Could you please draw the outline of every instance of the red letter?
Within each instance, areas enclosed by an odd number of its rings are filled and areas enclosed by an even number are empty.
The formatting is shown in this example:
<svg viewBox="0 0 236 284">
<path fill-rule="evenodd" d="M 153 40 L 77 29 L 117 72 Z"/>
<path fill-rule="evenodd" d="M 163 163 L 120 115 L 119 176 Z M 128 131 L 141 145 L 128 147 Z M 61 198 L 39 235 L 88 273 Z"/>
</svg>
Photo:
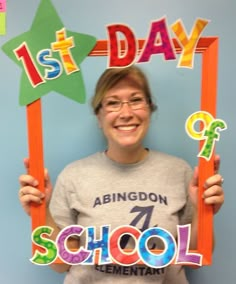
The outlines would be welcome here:
<svg viewBox="0 0 236 284">
<path fill-rule="evenodd" d="M 165 60 L 172 60 L 176 58 L 173 49 L 171 42 L 171 40 L 169 36 L 165 19 L 160 20 L 152 23 L 151 28 L 148 39 L 146 41 L 144 49 L 142 53 L 138 62 L 145 62 L 149 61 L 152 54 L 164 53 Z M 157 34 L 160 33 L 161 42 L 159 39 L 157 42 Z"/>
<path fill-rule="evenodd" d="M 128 253 L 123 251 L 120 246 L 120 240 L 123 234 L 124 235 L 128 235 L 132 236 L 135 240 L 139 240 L 138 239 L 141 234 L 141 233 L 136 227 L 130 226 L 121 226 L 123 227 L 119 227 L 112 231 L 110 238 L 110 253 L 115 262 L 121 265 L 125 265 L 127 266 L 132 265 L 138 262 L 139 258 L 136 247 L 132 251 Z"/>
<path fill-rule="evenodd" d="M 109 57 L 110 59 L 108 67 L 124 67 L 130 65 L 131 65 L 135 58 L 136 50 L 136 44 L 135 37 L 133 33 L 129 27 L 122 25 L 117 24 L 115 25 L 111 25 L 106 28 L 108 28 L 109 38 Z M 126 39 L 126 41 L 118 41 L 117 36 L 118 31 L 119 32 L 123 33 Z"/>
<path fill-rule="evenodd" d="M 35 87 L 40 84 L 45 82 L 44 81 L 43 79 L 40 75 L 30 53 L 30 51 L 29 51 L 26 43 L 24 43 L 16 49 L 14 51 L 19 61 L 22 58 L 24 68 L 29 80 L 31 83 L 33 87 Z"/>
</svg>

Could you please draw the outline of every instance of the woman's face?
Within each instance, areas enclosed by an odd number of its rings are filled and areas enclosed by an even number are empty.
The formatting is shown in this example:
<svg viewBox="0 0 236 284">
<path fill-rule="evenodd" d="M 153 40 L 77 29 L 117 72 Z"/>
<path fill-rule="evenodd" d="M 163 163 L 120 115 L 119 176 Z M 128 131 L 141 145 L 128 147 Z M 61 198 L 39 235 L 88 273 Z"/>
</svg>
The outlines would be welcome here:
<svg viewBox="0 0 236 284">
<path fill-rule="evenodd" d="M 117 151 L 123 149 L 139 149 L 139 147 L 142 147 L 142 141 L 146 134 L 149 126 L 151 113 L 149 105 L 147 104 L 143 107 L 139 109 L 133 110 L 128 103 L 123 103 L 119 111 L 107 111 L 105 105 L 110 105 L 114 104 L 117 100 L 123 102 L 139 100 L 141 98 L 145 99 L 145 95 L 142 90 L 135 85 L 134 82 L 129 79 L 124 79 L 121 81 L 106 93 L 102 102 L 102 107 L 97 115 L 99 124 L 103 131 L 108 143 L 108 151 Z"/>
</svg>

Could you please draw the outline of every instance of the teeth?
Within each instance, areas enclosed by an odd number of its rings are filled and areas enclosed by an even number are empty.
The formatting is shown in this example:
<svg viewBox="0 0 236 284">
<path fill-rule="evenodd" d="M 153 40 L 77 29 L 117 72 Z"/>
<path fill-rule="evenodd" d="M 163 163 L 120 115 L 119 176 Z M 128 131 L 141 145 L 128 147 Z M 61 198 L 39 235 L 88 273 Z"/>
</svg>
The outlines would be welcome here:
<svg viewBox="0 0 236 284">
<path fill-rule="evenodd" d="M 119 130 L 128 131 L 132 130 L 136 128 L 136 126 L 119 126 L 118 128 Z"/>
</svg>

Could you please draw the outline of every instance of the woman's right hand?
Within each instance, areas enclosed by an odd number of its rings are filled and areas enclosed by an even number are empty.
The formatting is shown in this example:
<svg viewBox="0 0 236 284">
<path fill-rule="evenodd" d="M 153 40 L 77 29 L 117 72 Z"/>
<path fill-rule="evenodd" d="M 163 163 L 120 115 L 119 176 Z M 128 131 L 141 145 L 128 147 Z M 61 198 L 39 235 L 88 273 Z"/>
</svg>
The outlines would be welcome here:
<svg viewBox="0 0 236 284">
<path fill-rule="evenodd" d="M 51 197 L 52 191 L 52 186 L 49 175 L 47 169 L 45 169 L 44 177 L 45 185 L 45 193 L 42 193 L 38 188 L 37 190 L 38 182 L 33 176 L 32 176 L 28 174 L 29 164 L 29 159 L 25 157 L 24 161 L 24 165 L 26 169 L 26 174 L 21 175 L 19 178 L 20 187 L 19 194 L 19 199 L 22 206 L 22 207 L 27 214 L 30 215 L 30 211 L 31 203 L 39 204 L 39 206 L 42 202 L 44 198 L 47 206 L 48 205 Z"/>
</svg>

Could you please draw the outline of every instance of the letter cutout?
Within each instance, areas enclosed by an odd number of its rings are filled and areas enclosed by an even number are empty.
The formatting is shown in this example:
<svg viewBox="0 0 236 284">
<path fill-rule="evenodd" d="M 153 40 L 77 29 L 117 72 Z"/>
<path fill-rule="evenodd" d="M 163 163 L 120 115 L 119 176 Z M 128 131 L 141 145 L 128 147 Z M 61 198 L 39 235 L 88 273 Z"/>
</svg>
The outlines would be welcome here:
<svg viewBox="0 0 236 284">
<path fill-rule="evenodd" d="M 79 67 L 76 64 L 71 54 L 70 49 L 74 47 L 74 41 L 73 37 L 67 38 L 66 37 L 66 32 L 65 28 L 64 28 L 59 31 L 56 32 L 56 34 L 57 42 L 51 43 L 51 47 L 53 51 L 59 51 L 60 56 L 64 66 L 65 70 L 67 74 L 70 74 L 74 72 L 79 71 Z"/>
<path fill-rule="evenodd" d="M 139 248 L 140 258 L 142 259 L 143 263 L 151 267 L 156 268 L 161 268 L 166 266 L 170 264 L 173 260 L 175 256 L 176 250 L 176 242 L 173 236 L 166 230 L 162 228 L 156 227 L 155 228 L 151 228 L 144 231 L 139 241 Z M 165 248 L 162 253 L 158 254 L 152 253 L 150 249 L 148 249 L 148 240 L 153 237 L 162 239 L 163 243 L 165 244 Z"/>
<path fill-rule="evenodd" d="M 162 19 L 151 23 L 151 28 L 142 53 L 138 61 L 138 63 L 144 62 L 148 62 L 153 54 L 157 54 L 162 53 L 164 54 L 165 60 L 172 60 L 176 59 L 173 46 L 172 47 L 172 42 L 168 32 L 168 29 L 165 18 Z M 160 34 L 160 37 L 161 41 L 157 41 L 157 34 Z"/>
<path fill-rule="evenodd" d="M 41 84 L 45 82 L 37 68 L 29 49 L 27 43 L 23 42 L 18 48 L 14 50 L 14 52 L 18 60 L 22 60 L 23 66 L 31 84 L 34 88 Z"/>
<path fill-rule="evenodd" d="M 141 233 L 136 227 L 130 226 L 120 226 L 113 230 L 110 237 L 110 253 L 115 262 L 121 265 L 127 266 L 136 264 L 139 260 L 139 256 L 138 255 L 136 245 L 132 252 L 125 252 L 125 251 L 121 249 L 120 242 L 122 236 L 127 234 L 131 236 L 135 240 L 135 244 L 136 242 L 141 234 Z"/>
<path fill-rule="evenodd" d="M 107 26 L 109 38 L 108 41 L 109 49 L 108 54 L 109 60 L 108 67 L 123 67 L 128 66 L 132 64 L 135 58 L 136 52 L 136 43 L 135 36 L 131 29 L 128 27 L 124 25 L 118 24 L 114 25 L 111 25 Z M 126 40 L 123 49 L 117 37 L 118 32 L 122 33 L 125 37 Z"/>
<path fill-rule="evenodd" d="M 53 241 L 49 239 L 44 237 L 45 234 L 50 236 L 54 230 L 50 227 L 44 226 L 40 226 L 35 229 L 32 233 L 31 238 L 32 238 L 32 242 L 45 250 L 45 252 L 42 252 L 36 249 L 33 256 L 30 260 L 33 263 L 39 265 L 48 265 L 52 263 L 53 263 L 57 256 L 57 249 L 56 245 Z"/>
<path fill-rule="evenodd" d="M 188 37 L 185 30 L 184 26 L 181 20 L 176 21 L 171 27 L 177 38 L 180 44 L 182 45 L 183 49 L 179 59 L 178 66 L 176 67 L 184 67 L 193 68 L 194 62 L 194 55 L 197 44 L 200 38 L 200 36 L 204 28 L 205 28 L 209 21 L 202 19 L 197 19 L 193 27 L 189 39 Z"/>
<path fill-rule="evenodd" d="M 91 252 L 86 250 L 81 246 L 76 252 L 73 252 L 69 250 L 66 244 L 67 239 L 72 236 L 80 236 L 83 232 L 84 230 L 82 226 L 76 225 L 71 225 L 61 230 L 57 237 L 56 241 L 58 248 L 58 255 L 61 260 L 65 263 L 72 265 L 74 265 L 82 263 L 90 256 Z"/>
<path fill-rule="evenodd" d="M 100 251 L 100 255 L 98 263 L 101 264 L 105 264 L 110 263 L 109 252 L 108 246 L 109 240 L 109 234 L 110 226 L 102 226 L 101 229 L 101 239 L 99 240 L 95 240 L 96 236 L 96 227 L 88 227 L 87 230 L 87 249 L 92 252 L 88 259 L 83 263 L 88 265 L 96 263 L 95 262 L 95 250 L 99 250 Z"/>
<path fill-rule="evenodd" d="M 51 67 L 51 70 L 47 69 L 45 71 L 45 76 L 44 76 L 46 80 L 51 80 L 56 78 L 60 76 L 62 72 L 62 67 L 60 62 L 54 58 L 51 57 L 51 51 L 50 49 L 46 49 L 41 51 L 40 51 L 38 55 L 37 56 L 38 61 L 42 66 Z"/>
<path fill-rule="evenodd" d="M 178 246 L 178 250 L 176 258 L 176 264 L 181 264 L 185 263 L 190 264 L 201 266 L 202 264 L 202 255 L 197 253 L 189 253 L 189 247 L 191 232 L 191 225 L 189 224 L 187 225 L 177 226 L 178 228 L 177 233 L 178 231 L 178 243 L 177 248 Z"/>
<path fill-rule="evenodd" d="M 214 119 L 214 118 L 210 113 L 203 111 L 198 111 L 189 116 L 185 124 L 185 129 L 187 133 L 192 139 L 197 140 L 205 140 L 204 144 L 198 156 L 203 158 L 207 160 L 207 161 L 210 160 L 211 156 L 212 156 L 215 143 L 215 141 L 219 141 L 220 136 L 218 132 L 217 134 L 217 129 L 223 130 L 227 129 L 227 125 L 223 120 L 219 119 Z M 195 123 L 199 121 L 203 123 L 199 126 L 199 130 L 194 129 Z"/>
</svg>

